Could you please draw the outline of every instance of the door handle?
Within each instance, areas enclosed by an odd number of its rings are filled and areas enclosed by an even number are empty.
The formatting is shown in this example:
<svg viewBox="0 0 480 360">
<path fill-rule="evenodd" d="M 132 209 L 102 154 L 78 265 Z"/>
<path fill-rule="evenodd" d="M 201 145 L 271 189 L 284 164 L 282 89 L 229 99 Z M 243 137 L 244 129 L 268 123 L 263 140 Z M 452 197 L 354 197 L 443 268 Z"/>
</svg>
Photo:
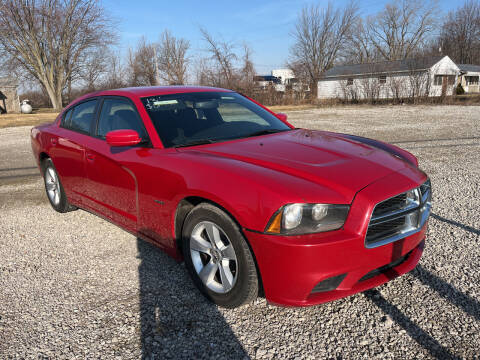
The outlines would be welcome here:
<svg viewBox="0 0 480 360">
<path fill-rule="evenodd" d="M 94 154 L 88 153 L 87 152 L 86 157 L 88 161 L 93 161 L 95 158 Z"/>
<path fill-rule="evenodd" d="M 53 146 L 57 145 L 58 141 L 56 138 L 51 138 L 51 143 Z"/>
</svg>

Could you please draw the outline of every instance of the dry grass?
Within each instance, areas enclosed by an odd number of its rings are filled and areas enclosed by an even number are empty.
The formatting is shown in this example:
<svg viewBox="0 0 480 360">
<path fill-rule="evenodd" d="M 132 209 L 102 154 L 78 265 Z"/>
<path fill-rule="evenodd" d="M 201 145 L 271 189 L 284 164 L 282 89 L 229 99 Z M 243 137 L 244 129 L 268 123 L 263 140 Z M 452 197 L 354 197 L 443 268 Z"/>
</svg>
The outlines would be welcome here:
<svg viewBox="0 0 480 360">
<path fill-rule="evenodd" d="M 40 109 L 39 111 L 32 114 L 4 114 L 0 115 L 0 128 L 12 127 L 21 126 L 35 126 L 44 123 L 53 122 L 58 114 L 57 112 L 47 112 L 47 110 Z"/>
</svg>

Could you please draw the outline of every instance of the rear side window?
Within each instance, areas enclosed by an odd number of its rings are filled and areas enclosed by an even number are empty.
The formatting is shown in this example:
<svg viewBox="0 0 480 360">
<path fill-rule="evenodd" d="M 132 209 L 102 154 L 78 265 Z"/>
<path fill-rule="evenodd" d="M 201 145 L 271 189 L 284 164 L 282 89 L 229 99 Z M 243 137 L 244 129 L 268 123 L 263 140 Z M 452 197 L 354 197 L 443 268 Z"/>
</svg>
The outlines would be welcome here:
<svg viewBox="0 0 480 360">
<path fill-rule="evenodd" d="M 70 123 L 71 117 L 73 110 L 73 108 L 72 108 L 68 110 L 64 115 L 61 122 L 61 126 L 65 128 L 69 128 L 70 127 Z"/>
<path fill-rule="evenodd" d="M 94 116 L 97 103 L 97 100 L 91 100 L 82 103 L 74 107 L 72 112 L 71 119 L 65 123 L 65 127 L 78 132 L 89 134 L 90 132 L 91 126 L 94 120 Z M 68 111 L 66 116 L 69 116 Z M 64 119 L 68 120 L 67 117 Z"/>
<path fill-rule="evenodd" d="M 97 134 L 100 137 L 105 138 L 107 133 L 114 130 L 127 129 L 136 131 L 143 140 L 147 138 L 143 123 L 136 109 L 128 100 L 122 99 L 105 99 L 103 103 L 98 125 Z"/>
</svg>

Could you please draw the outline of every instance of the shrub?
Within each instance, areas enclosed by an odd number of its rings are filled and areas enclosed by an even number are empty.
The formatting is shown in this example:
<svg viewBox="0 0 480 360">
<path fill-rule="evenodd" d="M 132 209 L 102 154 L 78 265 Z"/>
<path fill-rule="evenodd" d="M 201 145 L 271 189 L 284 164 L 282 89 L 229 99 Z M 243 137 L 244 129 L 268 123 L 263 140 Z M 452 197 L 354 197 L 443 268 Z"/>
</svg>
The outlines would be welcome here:
<svg viewBox="0 0 480 360">
<path fill-rule="evenodd" d="M 462 83 L 459 83 L 456 88 L 456 95 L 461 95 L 465 94 L 465 91 L 461 84 Z"/>
</svg>

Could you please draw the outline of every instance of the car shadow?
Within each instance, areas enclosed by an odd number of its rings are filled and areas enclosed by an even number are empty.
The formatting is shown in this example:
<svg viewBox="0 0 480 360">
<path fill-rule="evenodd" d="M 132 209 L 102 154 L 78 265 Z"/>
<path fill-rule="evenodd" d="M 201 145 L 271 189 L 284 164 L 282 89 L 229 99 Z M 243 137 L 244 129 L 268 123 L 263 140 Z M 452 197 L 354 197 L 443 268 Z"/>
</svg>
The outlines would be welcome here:
<svg viewBox="0 0 480 360">
<path fill-rule="evenodd" d="M 478 235 L 480 235 L 480 229 L 476 229 L 472 227 L 453 220 L 448 219 L 433 213 L 432 212 L 431 217 L 442 222 L 458 227 L 464 230 L 472 233 Z"/>
<path fill-rule="evenodd" d="M 137 238 L 138 257 L 140 261 L 138 268 L 139 283 L 140 333 L 142 352 L 142 359 L 175 358 L 248 358 L 247 354 L 223 316 L 215 305 L 206 300 L 194 286 L 190 279 L 186 270 L 154 245 Z"/>
<path fill-rule="evenodd" d="M 468 295 L 458 290 L 453 286 L 428 270 L 421 265 L 417 265 L 417 267 L 410 273 L 422 283 L 438 293 L 442 297 L 468 314 L 474 317 L 478 321 L 480 321 L 480 303 L 476 300 Z"/>
<path fill-rule="evenodd" d="M 461 358 L 451 353 L 448 349 L 443 346 L 434 338 L 421 328 L 400 310 L 398 308 L 383 297 L 378 290 L 375 289 L 364 292 L 364 295 L 373 303 L 377 306 L 395 322 L 405 330 L 407 334 L 421 346 L 429 352 L 432 357 L 439 359 L 459 359 Z"/>
<path fill-rule="evenodd" d="M 430 353 L 430 355 L 438 359 L 461 359 L 458 356 L 453 354 L 413 321 L 393 304 L 384 298 L 379 291 L 374 288 L 363 293 L 367 298 L 378 307 L 395 322 L 405 330 L 409 336 Z M 472 316 L 477 320 L 480 320 L 480 303 L 475 299 L 463 293 L 447 282 L 423 267 L 420 263 L 409 273 L 422 283 L 428 286 L 440 296 L 461 309 L 466 313 Z M 432 214 L 434 218 L 462 228 L 475 233 L 477 230 L 457 222 Z M 404 240 L 395 243 L 393 247 L 391 256 L 392 260 L 398 258 L 402 252 Z M 392 278 L 397 276 L 396 272 L 386 275 Z"/>
<path fill-rule="evenodd" d="M 5 185 L 9 182 L 13 180 L 32 179 L 41 177 L 40 171 L 39 171 L 38 167 L 18 167 L 16 168 L 0 168 L 0 185 Z"/>
<path fill-rule="evenodd" d="M 1 172 L 8 171 L 6 172 L 14 171 L 31 170 L 36 170 L 38 173 L 38 169 L 39 170 L 37 166 L 30 166 L 32 167 L 27 167 L 9 168 L 0 168 L 0 172 Z"/>
</svg>

